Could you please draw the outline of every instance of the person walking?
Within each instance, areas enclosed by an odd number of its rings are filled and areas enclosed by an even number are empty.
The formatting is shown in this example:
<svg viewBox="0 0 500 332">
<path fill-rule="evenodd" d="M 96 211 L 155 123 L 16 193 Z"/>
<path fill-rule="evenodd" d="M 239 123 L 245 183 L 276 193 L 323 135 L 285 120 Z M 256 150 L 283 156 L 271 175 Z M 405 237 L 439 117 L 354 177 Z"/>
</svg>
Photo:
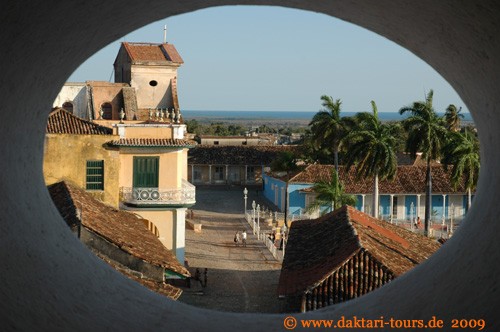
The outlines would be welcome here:
<svg viewBox="0 0 500 332">
<path fill-rule="evenodd" d="M 247 239 L 247 235 L 246 230 L 243 230 L 242 235 L 241 233 L 242 239 L 243 248 L 244 247 L 246 247 Z"/>
<path fill-rule="evenodd" d="M 240 240 L 241 242 L 240 235 L 239 231 L 238 230 L 235 234 L 234 239 L 234 243 L 235 241 L 236 246 L 239 246 Z"/>
</svg>

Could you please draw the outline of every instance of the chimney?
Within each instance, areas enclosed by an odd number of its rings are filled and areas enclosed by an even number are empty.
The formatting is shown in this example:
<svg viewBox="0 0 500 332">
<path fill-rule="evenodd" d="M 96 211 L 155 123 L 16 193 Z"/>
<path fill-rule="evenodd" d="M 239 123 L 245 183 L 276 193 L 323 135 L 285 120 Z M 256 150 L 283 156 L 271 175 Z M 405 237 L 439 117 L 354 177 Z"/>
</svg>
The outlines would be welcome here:
<svg viewBox="0 0 500 332">
<path fill-rule="evenodd" d="M 167 31 L 167 27 L 168 26 L 164 25 L 164 29 L 163 42 L 165 45 L 167 42 L 166 37 Z"/>
</svg>

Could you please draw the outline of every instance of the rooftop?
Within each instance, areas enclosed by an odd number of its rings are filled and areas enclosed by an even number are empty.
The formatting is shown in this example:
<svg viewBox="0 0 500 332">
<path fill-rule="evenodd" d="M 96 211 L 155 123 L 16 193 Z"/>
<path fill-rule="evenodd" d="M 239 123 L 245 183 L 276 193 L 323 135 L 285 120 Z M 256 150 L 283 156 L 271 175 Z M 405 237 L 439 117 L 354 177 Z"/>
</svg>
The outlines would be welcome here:
<svg viewBox="0 0 500 332">
<path fill-rule="evenodd" d="M 403 165 L 397 167 L 397 172 L 393 180 L 379 180 L 379 193 L 404 194 L 412 194 L 425 192 L 426 166 L 417 166 Z M 362 194 L 373 194 L 373 178 L 357 178 L 355 172 L 354 168 L 347 169 L 345 166 L 339 166 L 339 177 L 342 182 L 345 191 L 349 193 Z M 435 164 L 431 168 L 433 193 L 448 193 L 465 192 L 466 190 L 463 183 L 459 183 L 456 189 L 452 187 L 450 176 L 451 172 L 451 168 L 447 171 L 443 165 Z M 333 165 L 318 165 L 310 165 L 290 179 L 290 183 L 306 183 L 311 184 L 322 181 L 330 181 Z"/>
<path fill-rule="evenodd" d="M 163 245 L 155 235 L 146 228 L 143 218 L 130 212 L 118 210 L 99 201 L 83 190 L 63 181 L 47 186 L 53 201 L 63 218 L 71 228 L 78 226 L 79 220 L 76 213 L 77 208 L 82 209 L 81 214 L 81 224 L 85 227 L 104 238 L 126 252 L 152 264 L 163 267 L 174 272 L 184 276 L 190 275 L 187 269 L 179 263 L 172 252 L 163 246 Z"/>
<path fill-rule="evenodd" d="M 317 284 L 325 279 L 361 250 L 365 250 L 396 277 L 406 272 L 432 255 L 440 246 L 438 242 L 389 223 L 376 219 L 349 206 L 345 206 L 317 219 L 294 221 L 291 226 L 277 292 L 281 295 L 296 294 L 304 291 L 308 288 Z"/>
<path fill-rule="evenodd" d="M 141 62 L 146 61 L 166 61 L 181 64 L 184 62 L 179 54 L 173 44 L 163 43 L 164 44 L 148 43 L 137 43 L 123 42 L 122 44 L 129 56 L 133 62 L 137 61 Z"/>
<path fill-rule="evenodd" d="M 135 273 L 129 269 L 122 266 L 118 263 L 96 252 L 94 252 L 95 254 L 112 267 L 129 278 L 137 282 L 155 292 L 161 294 L 170 298 L 174 300 L 178 299 L 182 293 L 182 290 L 172 285 L 168 284 L 164 282 L 159 282 L 152 280 L 144 278 Z"/>
<path fill-rule="evenodd" d="M 46 133 L 51 134 L 66 134 L 89 135 L 112 135 L 112 129 L 107 127 L 101 126 L 89 121 L 80 118 L 61 108 L 55 108 L 49 115 L 46 129 Z"/>
<path fill-rule="evenodd" d="M 196 146 L 197 142 L 190 140 L 177 139 L 143 138 L 121 138 L 121 139 L 108 142 L 110 146 L 135 147 L 171 147 L 175 148 L 180 147 L 192 147 Z"/>
<path fill-rule="evenodd" d="M 266 146 L 225 146 L 199 145 L 194 148 L 189 150 L 188 155 L 188 160 L 189 164 L 208 165 L 269 165 L 273 159 L 275 159 L 279 152 L 297 149 L 297 147 L 288 145 Z"/>
</svg>

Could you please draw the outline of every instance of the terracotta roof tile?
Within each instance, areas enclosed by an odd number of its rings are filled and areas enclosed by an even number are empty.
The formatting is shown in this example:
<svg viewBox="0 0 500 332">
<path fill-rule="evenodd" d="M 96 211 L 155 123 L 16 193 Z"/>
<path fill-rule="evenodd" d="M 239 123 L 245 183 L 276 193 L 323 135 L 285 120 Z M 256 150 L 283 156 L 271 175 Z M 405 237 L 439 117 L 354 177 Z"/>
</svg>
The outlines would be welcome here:
<svg viewBox="0 0 500 332">
<path fill-rule="evenodd" d="M 64 181 L 48 186 L 48 189 L 54 203 L 65 221 L 72 227 L 78 224 L 78 220 L 76 214 L 76 207 L 83 209 L 82 214 L 82 225 L 92 231 L 113 243 L 124 251 L 157 266 L 161 266 L 182 275 L 186 276 L 190 275 L 187 269 L 177 261 L 171 251 L 164 247 L 155 235 L 148 230 L 144 223 L 142 218 L 126 211 L 117 210 L 112 207 L 105 204 L 94 198 L 83 190 L 73 186 Z"/>
<path fill-rule="evenodd" d="M 189 150 L 188 155 L 188 160 L 189 164 L 202 165 L 270 165 L 271 161 L 276 158 L 279 152 L 284 151 L 288 151 L 297 149 L 297 146 L 225 146 L 199 145 L 194 148 Z"/>
<path fill-rule="evenodd" d="M 112 135 L 112 129 L 107 127 L 101 126 L 86 120 L 80 118 L 61 108 L 55 108 L 49 115 L 47 123 L 46 132 L 50 134 L 69 134 L 92 135 Z"/>
<path fill-rule="evenodd" d="M 349 206 L 345 206 L 318 219 L 294 221 L 291 225 L 279 282 L 278 291 L 279 295 L 287 295 L 301 293 L 313 287 L 333 273 L 352 257 L 362 250 L 368 253 L 396 277 L 406 272 L 432 255 L 440 246 L 437 242 L 402 228 L 371 217 Z"/>
<path fill-rule="evenodd" d="M 162 44 L 161 47 L 163 48 L 165 55 L 166 53 L 167 60 L 171 61 L 175 63 L 184 63 L 183 59 L 181 57 L 173 44 Z"/>
<path fill-rule="evenodd" d="M 127 268 L 116 262 L 111 260 L 105 256 L 98 253 L 94 252 L 97 256 L 107 263 L 116 270 L 123 274 L 129 278 L 139 283 L 145 287 L 155 292 L 168 297 L 174 300 L 178 299 L 182 293 L 181 289 L 169 284 L 148 279 L 141 277 L 136 273 L 134 273 Z"/>
<path fill-rule="evenodd" d="M 134 61 L 167 61 L 181 64 L 184 62 L 175 48 L 173 44 L 164 44 L 142 43 L 126 43 L 126 41 L 123 45 L 130 57 Z"/>
<path fill-rule="evenodd" d="M 379 192 L 382 194 L 412 194 L 425 192 L 426 166 L 411 166 L 406 165 L 398 167 L 396 175 L 393 180 L 379 180 Z M 339 177 L 347 193 L 358 194 L 369 194 L 373 193 L 373 178 L 363 178 L 357 179 L 354 168 L 347 169 L 345 166 L 339 166 Z M 290 183 L 308 183 L 312 184 L 321 181 L 329 181 L 331 176 L 331 172 L 335 167 L 331 165 L 309 165 L 308 167 L 290 179 Z M 447 172 L 441 164 L 436 164 L 431 167 L 431 171 L 433 182 L 433 193 L 453 193 L 466 191 L 464 186 L 461 182 L 455 190 L 451 184 L 450 176 L 451 172 L 451 167 Z"/>
<path fill-rule="evenodd" d="M 194 147 L 197 143 L 191 140 L 173 139 L 164 139 L 142 138 L 121 138 L 121 139 L 108 142 L 109 145 L 114 146 L 137 147 Z"/>
</svg>

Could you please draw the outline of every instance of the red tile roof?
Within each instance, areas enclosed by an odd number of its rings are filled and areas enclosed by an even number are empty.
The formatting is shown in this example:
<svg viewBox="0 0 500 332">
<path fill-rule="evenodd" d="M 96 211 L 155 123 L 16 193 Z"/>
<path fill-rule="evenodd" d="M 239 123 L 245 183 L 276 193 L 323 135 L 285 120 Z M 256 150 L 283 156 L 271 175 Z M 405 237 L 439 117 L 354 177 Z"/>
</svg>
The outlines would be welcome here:
<svg viewBox="0 0 500 332">
<path fill-rule="evenodd" d="M 124 42 L 122 44 L 127 52 L 132 61 L 151 61 L 155 62 L 162 61 L 167 61 L 175 63 L 182 64 L 183 61 L 173 44 L 164 44 L 142 43 L 132 43 Z"/>
<path fill-rule="evenodd" d="M 136 147 L 194 147 L 197 143 L 191 140 L 173 139 L 164 139 L 142 138 L 121 138 L 121 139 L 108 142 L 109 145 L 113 146 Z"/>
<path fill-rule="evenodd" d="M 396 175 L 394 180 L 379 180 L 379 192 L 382 194 L 412 194 L 425 192 L 426 166 L 398 166 Z M 345 166 L 339 166 L 339 177 L 347 193 L 358 194 L 369 194 L 373 193 L 373 178 L 357 178 L 355 172 L 354 168 L 347 169 Z M 451 172 L 451 167 L 447 172 L 443 165 L 436 164 L 431 167 L 433 193 L 449 193 L 466 192 L 464 185 L 460 183 L 455 190 L 451 184 L 450 176 Z M 329 181 L 331 176 L 331 172 L 335 167 L 331 165 L 309 165 L 307 168 L 290 179 L 290 183 L 312 183 L 323 181 Z"/>
<path fill-rule="evenodd" d="M 194 148 L 189 150 L 188 155 L 188 163 L 195 165 L 270 165 L 271 161 L 282 151 L 292 151 L 297 149 L 297 146 L 284 145 L 268 146 L 225 146 L 199 145 Z"/>
<path fill-rule="evenodd" d="M 179 263 L 171 251 L 164 247 L 157 237 L 146 228 L 143 218 L 126 211 L 117 210 L 112 207 L 105 204 L 96 199 L 83 190 L 62 181 L 47 187 L 54 203 L 65 221 L 72 227 L 78 224 L 78 220 L 76 214 L 76 208 L 83 209 L 82 214 L 82 225 L 97 234 L 114 244 L 124 251 L 143 260 L 155 265 L 160 266 L 177 273 L 186 276 L 190 275 L 187 269 Z"/>
<path fill-rule="evenodd" d="M 49 115 L 46 129 L 46 133 L 53 134 L 68 134 L 91 135 L 112 135 L 112 129 L 107 127 L 101 126 L 86 120 L 80 118 L 61 108 L 55 108 Z"/>
<path fill-rule="evenodd" d="M 174 300 L 178 299 L 182 293 L 182 290 L 172 285 L 166 283 L 148 279 L 141 277 L 138 273 L 134 273 L 129 269 L 116 262 L 111 260 L 107 257 L 96 252 L 94 252 L 97 256 L 107 263 L 116 270 L 123 274 L 129 278 L 141 284 L 147 288 L 155 292 L 168 297 Z"/>
<path fill-rule="evenodd" d="M 162 50 L 163 48 L 165 55 L 166 53 L 167 60 L 171 61 L 175 63 L 180 63 L 181 65 L 184 61 L 183 60 L 177 51 L 173 44 L 162 44 Z"/>
<path fill-rule="evenodd" d="M 291 225 L 278 287 L 278 294 L 283 295 L 297 294 L 314 287 L 338 269 L 352 257 L 362 250 L 366 251 L 374 259 L 387 269 L 388 273 L 396 277 L 406 272 L 432 255 L 441 246 L 435 241 L 402 228 L 374 218 L 348 206 L 345 206 L 315 220 L 306 220 L 294 221 Z"/>
</svg>

